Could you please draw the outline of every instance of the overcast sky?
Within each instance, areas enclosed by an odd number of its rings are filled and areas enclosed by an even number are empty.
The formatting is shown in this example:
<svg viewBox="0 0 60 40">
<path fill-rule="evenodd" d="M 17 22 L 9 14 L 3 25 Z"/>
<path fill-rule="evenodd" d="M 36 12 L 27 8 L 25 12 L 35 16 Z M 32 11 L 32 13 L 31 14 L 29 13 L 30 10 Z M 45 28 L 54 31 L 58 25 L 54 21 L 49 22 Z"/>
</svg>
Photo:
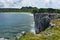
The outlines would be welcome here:
<svg viewBox="0 0 60 40">
<path fill-rule="evenodd" d="M 8 8 L 6 7 L 11 8 L 19 8 L 23 6 L 29 6 L 41 8 L 59 8 L 60 10 L 60 0 L 0 0 L 0 8 L 5 7 L 3 8 Z"/>
</svg>

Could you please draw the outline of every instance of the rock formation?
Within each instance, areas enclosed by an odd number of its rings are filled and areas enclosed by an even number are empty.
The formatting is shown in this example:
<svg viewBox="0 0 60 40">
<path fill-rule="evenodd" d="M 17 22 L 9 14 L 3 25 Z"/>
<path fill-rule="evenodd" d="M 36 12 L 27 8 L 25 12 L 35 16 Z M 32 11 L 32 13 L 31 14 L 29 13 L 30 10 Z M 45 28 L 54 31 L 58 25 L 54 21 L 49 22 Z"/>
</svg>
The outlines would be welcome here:
<svg viewBox="0 0 60 40">
<path fill-rule="evenodd" d="M 34 13 L 34 17 L 35 23 L 35 30 L 36 34 L 38 34 L 43 31 L 50 26 L 50 20 L 51 20 L 48 14 L 40 13 Z"/>
</svg>

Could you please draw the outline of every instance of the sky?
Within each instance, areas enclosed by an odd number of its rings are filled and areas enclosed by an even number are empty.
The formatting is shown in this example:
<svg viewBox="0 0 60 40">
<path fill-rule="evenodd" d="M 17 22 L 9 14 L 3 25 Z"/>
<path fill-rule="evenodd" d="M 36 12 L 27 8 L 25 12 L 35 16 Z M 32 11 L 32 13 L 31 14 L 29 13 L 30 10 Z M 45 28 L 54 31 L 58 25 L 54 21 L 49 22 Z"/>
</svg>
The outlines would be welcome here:
<svg viewBox="0 0 60 40">
<path fill-rule="evenodd" d="M 24 6 L 24 7 L 26 6 L 30 7 L 29 6 L 40 8 L 56 8 L 60 9 L 60 0 L 0 0 L 0 8 L 20 8 Z"/>
</svg>

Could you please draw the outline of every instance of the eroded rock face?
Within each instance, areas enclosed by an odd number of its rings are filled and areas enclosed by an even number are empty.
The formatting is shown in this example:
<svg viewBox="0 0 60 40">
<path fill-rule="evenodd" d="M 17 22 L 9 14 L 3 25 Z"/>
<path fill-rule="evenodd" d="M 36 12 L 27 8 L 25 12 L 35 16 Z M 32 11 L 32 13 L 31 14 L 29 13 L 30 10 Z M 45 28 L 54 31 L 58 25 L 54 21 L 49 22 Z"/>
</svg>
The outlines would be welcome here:
<svg viewBox="0 0 60 40">
<path fill-rule="evenodd" d="M 34 14 L 35 26 L 35 30 L 36 34 L 38 34 L 43 31 L 50 26 L 50 20 L 51 20 L 48 14 L 40 13 L 36 13 Z"/>
</svg>

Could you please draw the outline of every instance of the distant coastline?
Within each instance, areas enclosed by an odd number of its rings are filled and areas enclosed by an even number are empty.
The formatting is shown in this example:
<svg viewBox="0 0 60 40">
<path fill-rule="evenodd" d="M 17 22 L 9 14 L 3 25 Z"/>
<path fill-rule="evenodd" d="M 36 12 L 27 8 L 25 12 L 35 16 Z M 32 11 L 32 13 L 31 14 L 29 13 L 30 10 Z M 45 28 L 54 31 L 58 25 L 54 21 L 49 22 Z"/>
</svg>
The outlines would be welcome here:
<svg viewBox="0 0 60 40">
<path fill-rule="evenodd" d="M 56 9 L 50 8 L 39 8 L 39 9 L 36 7 L 24 7 L 20 8 L 0 8 L 0 12 L 24 12 L 35 13 L 60 13 L 60 9 Z"/>
</svg>

